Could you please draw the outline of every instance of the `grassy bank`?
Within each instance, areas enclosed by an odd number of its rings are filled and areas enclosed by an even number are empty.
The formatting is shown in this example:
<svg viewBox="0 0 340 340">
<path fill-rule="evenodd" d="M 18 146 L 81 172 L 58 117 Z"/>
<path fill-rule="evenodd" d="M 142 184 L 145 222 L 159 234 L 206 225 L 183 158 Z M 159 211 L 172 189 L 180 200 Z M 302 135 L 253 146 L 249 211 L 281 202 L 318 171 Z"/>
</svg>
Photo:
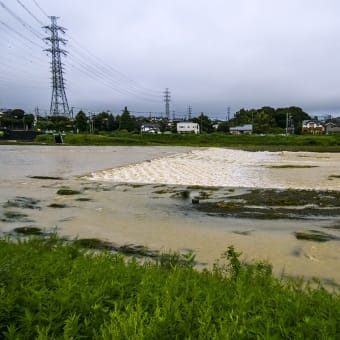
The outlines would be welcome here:
<svg viewBox="0 0 340 340">
<path fill-rule="evenodd" d="M 320 286 L 312 288 L 300 281 L 283 281 L 272 276 L 270 264 L 262 263 L 249 265 L 241 263 L 234 249 L 230 246 L 221 260 L 212 271 L 199 272 L 192 268 L 192 257 L 185 263 L 179 263 L 176 256 L 160 258 L 156 263 L 138 263 L 135 259 L 125 260 L 122 255 L 105 252 L 88 253 L 75 244 L 67 244 L 53 236 L 46 238 L 36 238 L 16 243 L 5 240 L 0 240 L 0 337 L 8 339 L 54 339 L 58 338 L 87 339 L 234 339 L 266 338 L 307 339 L 340 338 L 340 295 L 328 292 Z"/>
<path fill-rule="evenodd" d="M 340 152 L 340 135 L 324 135 L 320 136 L 302 135 L 229 135 L 221 133 L 204 134 L 200 135 L 163 134 L 159 135 L 147 134 L 141 134 L 118 133 L 109 135 L 71 134 L 64 137 L 65 144 L 74 145 L 160 145 L 183 146 L 193 146 L 228 147 L 232 147 L 253 150 L 264 150 L 321 151 Z M 36 143 L 43 143 L 54 144 L 53 136 L 48 135 L 41 135 L 37 137 Z"/>
</svg>

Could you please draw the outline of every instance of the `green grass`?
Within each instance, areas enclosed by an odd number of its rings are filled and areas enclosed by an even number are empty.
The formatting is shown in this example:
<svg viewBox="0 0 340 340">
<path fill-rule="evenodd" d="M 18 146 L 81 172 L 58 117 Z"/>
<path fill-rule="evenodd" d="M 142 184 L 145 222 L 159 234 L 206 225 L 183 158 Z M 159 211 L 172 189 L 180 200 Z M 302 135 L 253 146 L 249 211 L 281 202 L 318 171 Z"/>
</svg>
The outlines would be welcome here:
<svg viewBox="0 0 340 340">
<path fill-rule="evenodd" d="M 328 293 L 320 284 L 313 287 L 300 280 L 283 280 L 273 277 L 270 265 L 265 263 L 247 264 L 240 262 L 239 255 L 231 246 L 213 270 L 200 272 L 194 269 L 190 257 L 185 264 L 178 262 L 175 255 L 156 262 L 139 263 L 134 259 L 129 260 L 118 254 L 86 251 L 73 244 L 66 244 L 53 235 L 47 238 L 34 238 L 24 241 L 12 242 L 0 239 L 0 338 L 7 339 L 267 339 L 335 339 L 340 337 L 340 296 L 336 293 Z"/>
<path fill-rule="evenodd" d="M 69 134 L 64 137 L 65 144 L 76 145 L 159 145 L 186 146 L 229 147 L 245 149 L 253 151 L 260 150 L 269 150 L 276 151 L 280 150 L 301 151 L 340 152 L 340 135 L 323 135 L 319 136 L 301 135 L 291 135 L 287 136 L 283 135 L 232 135 L 221 133 L 216 133 L 196 135 L 174 134 L 148 134 L 118 133 L 114 133 L 102 135 L 98 134 L 94 135 L 88 134 Z M 48 135 L 39 135 L 35 142 L 38 143 L 55 144 L 53 138 Z"/>
</svg>

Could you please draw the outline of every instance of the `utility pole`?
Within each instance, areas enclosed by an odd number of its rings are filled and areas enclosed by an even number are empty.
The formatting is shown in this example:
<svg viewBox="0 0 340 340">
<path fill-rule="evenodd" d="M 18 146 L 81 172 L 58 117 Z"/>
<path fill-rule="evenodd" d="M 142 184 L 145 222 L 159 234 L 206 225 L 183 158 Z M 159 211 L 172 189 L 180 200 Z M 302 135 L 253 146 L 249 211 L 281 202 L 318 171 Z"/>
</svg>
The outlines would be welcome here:
<svg viewBox="0 0 340 340">
<path fill-rule="evenodd" d="M 164 92 L 165 111 L 166 118 L 169 120 L 170 116 L 170 103 L 171 99 L 170 99 L 171 97 L 170 92 L 168 88 L 166 88 L 166 90 Z"/>
<path fill-rule="evenodd" d="M 294 133 L 294 124 L 292 124 L 292 116 L 291 114 L 287 112 L 286 115 L 286 135 L 293 133 Z"/>
<path fill-rule="evenodd" d="M 66 56 L 68 52 L 60 48 L 60 45 L 66 45 L 66 40 L 60 37 L 58 33 L 65 34 L 65 29 L 62 27 L 57 25 L 57 21 L 58 17 L 50 16 L 51 22 L 51 26 L 44 26 L 44 28 L 50 32 L 50 36 L 43 39 L 50 43 L 50 48 L 44 50 L 51 54 L 52 89 L 52 92 L 50 108 L 50 115 L 56 116 L 61 115 L 69 117 L 70 113 L 69 107 L 65 91 L 65 85 L 63 73 L 63 64 L 61 60 L 62 55 Z"/>
<path fill-rule="evenodd" d="M 228 122 L 230 119 L 230 108 L 228 105 L 227 112 Z"/>
<path fill-rule="evenodd" d="M 189 104 L 188 111 L 188 120 L 190 121 L 191 120 L 192 112 L 192 108 Z"/>
</svg>

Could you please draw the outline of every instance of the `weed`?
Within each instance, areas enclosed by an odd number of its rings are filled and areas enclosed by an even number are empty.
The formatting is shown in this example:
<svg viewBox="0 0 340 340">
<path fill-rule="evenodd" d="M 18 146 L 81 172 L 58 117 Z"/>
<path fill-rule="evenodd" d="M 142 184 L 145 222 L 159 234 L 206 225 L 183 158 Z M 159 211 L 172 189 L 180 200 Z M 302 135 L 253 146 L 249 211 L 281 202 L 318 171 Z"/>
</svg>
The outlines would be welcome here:
<svg viewBox="0 0 340 340">
<path fill-rule="evenodd" d="M 188 190 L 183 190 L 179 191 L 172 195 L 171 198 L 172 198 L 189 199 L 190 197 L 190 191 Z"/>
<path fill-rule="evenodd" d="M 81 192 L 76 190 L 68 189 L 59 189 L 57 192 L 58 195 L 74 195 L 81 194 Z"/>
<path fill-rule="evenodd" d="M 66 204 L 56 203 L 52 203 L 48 205 L 48 207 L 55 208 L 66 208 L 67 206 Z"/>
<path fill-rule="evenodd" d="M 254 230 L 250 230 L 242 231 L 234 230 L 233 233 L 240 235 L 246 236 L 250 235 L 253 231 Z"/>
<path fill-rule="evenodd" d="M 89 238 L 85 239 L 77 239 L 73 241 L 73 244 L 80 247 L 88 249 L 95 249 L 99 250 L 100 249 L 105 249 L 112 250 L 115 248 L 108 242 L 106 242 L 99 239 L 93 238 Z"/>
<path fill-rule="evenodd" d="M 340 322 L 340 294 L 327 292 L 320 283 L 310 285 L 302 280 L 278 279 L 273 276 L 270 264 L 264 262 L 244 263 L 240 260 L 240 254 L 231 245 L 221 258 L 222 263 L 213 270 L 196 271 L 192 266 L 194 255 L 189 253 L 184 257 L 174 253 L 164 255 L 154 262 L 125 261 L 121 255 L 107 252 L 85 252 L 73 243 L 66 243 L 53 234 L 46 238 L 35 237 L 15 242 L 0 239 L 0 337 L 7 339 L 181 339 L 251 339 L 255 338 L 318 339 L 337 339 L 339 334 L 337 326 Z"/>
<path fill-rule="evenodd" d="M 205 190 L 214 191 L 218 191 L 219 189 L 218 187 L 208 186 L 194 185 L 190 185 L 192 186 L 187 186 L 187 189 L 192 190 Z"/>
<path fill-rule="evenodd" d="M 213 194 L 208 192 L 202 191 L 200 191 L 199 194 L 198 199 L 202 200 L 209 199 L 212 195 Z"/>
<path fill-rule="evenodd" d="M 232 199 L 227 195 L 224 200 L 217 201 L 209 200 L 200 204 L 195 206 L 196 209 L 211 215 L 229 216 L 243 218 L 270 219 L 294 219 L 304 218 L 312 216 L 316 216 L 335 217 L 340 215 L 340 191 L 326 191 L 306 190 L 290 189 L 286 190 L 264 189 L 254 189 L 245 193 L 233 196 Z"/>
<path fill-rule="evenodd" d="M 324 242 L 332 240 L 339 240 L 340 238 L 330 234 L 325 233 L 321 231 L 311 230 L 310 230 L 306 232 L 296 232 L 294 233 L 296 238 L 299 240 L 306 240 L 320 242 Z"/>
<path fill-rule="evenodd" d="M 77 198 L 76 201 L 86 202 L 87 201 L 92 201 L 92 199 L 91 198 L 81 197 L 79 198 Z"/>
<path fill-rule="evenodd" d="M 29 176 L 29 177 L 34 179 L 49 180 L 63 180 L 63 178 L 61 177 L 45 176 Z"/>
<path fill-rule="evenodd" d="M 277 165 L 269 166 L 269 168 L 279 169 L 281 168 L 285 169 L 286 168 L 314 168 L 319 166 L 306 165 L 290 164 L 285 164 L 283 165 Z"/>
<path fill-rule="evenodd" d="M 245 204 L 239 201 L 218 201 L 220 202 L 216 202 L 216 207 L 222 209 L 227 209 L 242 208 L 244 205 Z"/>
<path fill-rule="evenodd" d="M 328 178 L 330 179 L 339 178 L 340 178 L 340 175 L 330 175 Z"/>
<path fill-rule="evenodd" d="M 12 222 L 17 221 L 28 221 L 27 216 L 28 218 L 28 215 L 20 212 L 12 211 L 5 211 L 4 213 L 5 219 L 2 220 L 4 221 L 8 221 Z"/>
<path fill-rule="evenodd" d="M 37 204 L 41 201 L 33 198 L 24 197 L 20 197 L 18 196 L 11 200 L 9 200 L 4 204 L 4 208 L 13 207 L 17 208 L 30 209 L 39 209 L 41 208 Z"/>
<path fill-rule="evenodd" d="M 43 233 L 41 229 L 37 227 L 27 226 L 23 227 L 19 227 L 14 229 L 14 233 L 15 232 L 19 234 L 28 235 L 42 235 Z"/>
</svg>

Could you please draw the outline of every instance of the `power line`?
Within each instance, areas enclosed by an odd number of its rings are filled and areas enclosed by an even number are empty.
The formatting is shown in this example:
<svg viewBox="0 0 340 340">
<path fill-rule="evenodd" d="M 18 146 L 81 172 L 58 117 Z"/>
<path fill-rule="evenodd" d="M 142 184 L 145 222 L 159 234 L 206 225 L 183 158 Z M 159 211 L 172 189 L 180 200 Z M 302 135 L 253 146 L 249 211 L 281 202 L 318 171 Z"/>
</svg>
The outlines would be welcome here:
<svg viewBox="0 0 340 340">
<path fill-rule="evenodd" d="M 93 79 L 100 82 L 111 89 L 121 94 L 133 96 L 151 102 L 159 102 L 159 91 L 151 90 L 145 88 L 119 71 L 115 69 L 110 65 L 105 63 L 86 48 L 82 46 L 71 37 L 70 38 L 74 43 L 72 46 L 75 53 L 72 53 L 70 59 L 75 61 L 73 63 L 69 61 L 67 62 L 72 68 Z M 42 39 L 42 35 L 38 34 L 32 26 L 28 24 L 18 15 L 10 9 L 0 0 L 0 5 L 27 30 L 40 40 Z M 17 36 L 40 49 L 44 49 L 41 45 L 26 36 L 3 21 L 0 21 L 0 24 L 8 30 L 12 32 Z M 36 16 L 32 10 L 25 6 L 23 2 L 19 0 L 15 0 L 39 25 L 44 23 Z M 37 8 L 42 12 L 44 16 L 47 16 L 46 12 L 41 8 L 37 1 L 33 0 L 33 1 Z M 63 65 L 60 61 L 60 72 L 58 69 L 57 74 L 64 72 Z M 52 82 L 55 83 L 57 78 L 52 74 Z M 53 47 L 45 50 L 53 54 Z M 56 53 L 64 54 L 65 51 L 59 48 L 59 52 Z M 60 39 L 59 43 L 65 43 L 66 39 Z M 53 45 L 51 37 L 46 39 Z M 64 86 L 65 79 L 61 79 Z M 32 59 L 28 61 L 32 63 Z M 49 25 L 44 28 L 50 27 Z"/>
<path fill-rule="evenodd" d="M 21 33 L 16 30 L 1 20 L 0 19 L 0 23 L 9 30 L 15 33 L 15 34 L 19 36 L 23 39 L 38 47 L 42 49 L 43 47 L 36 42 L 25 36 Z"/>
<path fill-rule="evenodd" d="M 28 13 L 42 26 L 45 24 L 40 20 L 25 6 L 20 0 L 16 0 L 23 9 Z"/>
<path fill-rule="evenodd" d="M 105 63 L 88 49 L 75 40 L 73 37 L 66 33 L 67 38 L 73 42 L 76 51 L 80 49 L 84 51 L 77 54 L 82 58 L 83 52 L 88 56 L 82 60 L 88 65 L 90 60 L 89 57 L 93 60 L 91 62 L 98 71 L 100 70 L 101 74 L 107 79 L 109 79 L 111 74 L 112 79 L 110 79 L 110 82 L 113 81 L 119 86 L 121 85 L 128 86 L 130 94 L 137 95 L 144 97 L 152 97 L 156 99 L 159 95 L 159 91 L 149 89 L 145 88 L 121 72 L 117 70 L 110 65 Z M 32 0 L 37 7 L 44 15 L 48 17 L 47 13 L 41 7 L 36 0 Z M 72 52 L 71 56 L 75 54 Z"/>
<path fill-rule="evenodd" d="M 78 42 L 73 38 L 68 35 L 66 36 L 75 44 L 74 49 L 80 49 L 83 51 L 82 54 L 85 52 L 87 56 L 87 61 L 90 60 L 88 57 L 92 58 L 92 62 L 95 62 L 101 69 L 106 74 L 110 74 L 116 79 L 120 82 L 124 81 L 125 83 L 129 84 L 128 86 L 135 91 L 137 91 L 149 96 L 158 97 L 160 92 L 155 90 L 145 88 L 137 83 L 137 82 L 131 79 L 126 75 L 112 67 L 111 65 L 107 64 L 102 60 L 95 55 L 85 47 L 84 47 Z"/>
<path fill-rule="evenodd" d="M 43 14 L 45 16 L 48 18 L 49 16 L 48 15 L 37 2 L 36 0 L 32 0 L 37 7 Z"/>
<path fill-rule="evenodd" d="M 25 28 L 39 39 L 39 40 L 42 39 L 42 35 L 41 35 L 38 33 L 28 24 L 16 14 L 6 6 L 4 4 L 1 0 L 0 2 L 0 6 L 4 8 L 9 14 L 22 24 Z"/>
<path fill-rule="evenodd" d="M 108 75 L 97 65 L 88 64 L 78 52 L 78 56 L 73 53 L 70 55 L 70 59 L 74 59 L 76 63 L 74 64 L 68 60 L 67 63 L 75 69 L 83 73 L 84 73 L 92 79 L 101 81 L 105 85 L 112 89 L 116 92 L 126 95 L 132 95 L 141 99 L 156 102 L 156 99 L 151 98 L 147 98 L 146 96 L 142 94 L 137 92 L 131 88 L 123 87 L 121 83 L 114 78 Z"/>
</svg>

